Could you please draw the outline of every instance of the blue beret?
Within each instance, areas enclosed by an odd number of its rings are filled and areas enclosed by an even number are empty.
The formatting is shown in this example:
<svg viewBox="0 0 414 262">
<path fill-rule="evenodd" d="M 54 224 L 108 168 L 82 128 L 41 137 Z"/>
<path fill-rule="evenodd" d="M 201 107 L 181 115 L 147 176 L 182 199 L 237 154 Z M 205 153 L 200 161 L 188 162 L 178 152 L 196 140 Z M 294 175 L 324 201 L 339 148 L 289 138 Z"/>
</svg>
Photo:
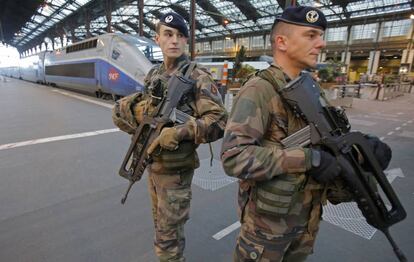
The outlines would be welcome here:
<svg viewBox="0 0 414 262">
<path fill-rule="evenodd" d="M 306 26 L 315 27 L 324 30 L 326 30 L 327 25 L 327 21 L 324 14 L 318 9 L 313 7 L 305 6 L 296 6 L 292 7 L 289 7 L 285 9 L 281 16 L 276 18 L 275 24 L 280 21 L 301 26 Z"/>
<path fill-rule="evenodd" d="M 183 17 L 178 14 L 171 12 L 164 14 L 160 17 L 160 21 L 159 22 L 164 25 L 170 27 L 177 29 L 180 32 L 186 37 L 188 38 L 189 34 L 188 35 L 188 30 L 187 25 Z"/>
</svg>

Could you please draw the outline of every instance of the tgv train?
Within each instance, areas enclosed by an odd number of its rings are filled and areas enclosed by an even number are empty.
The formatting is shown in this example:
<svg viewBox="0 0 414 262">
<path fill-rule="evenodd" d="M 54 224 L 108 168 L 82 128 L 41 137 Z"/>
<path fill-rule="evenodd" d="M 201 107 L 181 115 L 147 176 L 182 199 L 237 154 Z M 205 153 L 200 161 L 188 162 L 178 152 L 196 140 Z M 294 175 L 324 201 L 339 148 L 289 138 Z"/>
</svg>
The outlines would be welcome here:
<svg viewBox="0 0 414 262">
<path fill-rule="evenodd" d="M 82 92 L 94 94 L 98 97 L 105 95 L 111 95 L 114 100 L 121 96 L 125 96 L 143 89 L 143 81 L 146 74 L 150 70 L 154 63 L 161 62 L 162 58 L 161 50 L 152 40 L 142 37 L 121 34 L 109 33 L 84 40 L 57 50 L 41 52 L 35 55 L 21 59 L 19 68 L 0 68 L 0 73 L 9 76 L 19 78 L 30 81 L 69 88 Z"/>
</svg>

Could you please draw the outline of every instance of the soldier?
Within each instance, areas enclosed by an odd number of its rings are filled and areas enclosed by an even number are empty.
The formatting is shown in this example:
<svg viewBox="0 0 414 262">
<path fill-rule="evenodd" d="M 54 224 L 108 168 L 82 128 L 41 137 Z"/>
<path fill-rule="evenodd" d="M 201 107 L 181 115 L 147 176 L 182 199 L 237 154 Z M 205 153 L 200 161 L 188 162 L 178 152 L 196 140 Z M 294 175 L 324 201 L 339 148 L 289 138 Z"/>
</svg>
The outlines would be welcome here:
<svg viewBox="0 0 414 262">
<path fill-rule="evenodd" d="M 154 250 L 160 261 L 185 261 L 183 254 L 185 243 L 183 226 L 189 217 L 191 194 L 191 184 L 195 168 L 199 168 L 199 161 L 196 151 L 197 145 L 215 141 L 223 136 L 227 115 L 217 88 L 211 76 L 203 69 L 190 62 L 184 51 L 188 38 L 188 30 L 183 18 L 175 13 L 168 13 L 161 16 L 156 28 L 156 35 L 155 40 L 162 50 L 164 60 L 162 64 L 151 69 L 145 79 L 145 92 L 131 95 L 119 100 L 114 107 L 113 114 L 114 123 L 124 131 L 132 134 L 145 114 L 151 115 L 154 108 L 167 91 L 167 81 L 174 74 L 183 76 L 188 70 L 192 70 L 190 77 L 196 81 L 194 95 L 184 98 L 184 102 L 177 108 L 193 116 L 196 120 L 172 127 L 167 127 L 162 130 L 159 136 L 149 148 L 148 153 L 153 157 L 153 163 L 148 166 L 149 176 L 149 191 L 151 195 L 153 220 L 155 228 Z"/>
<path fill-rule="evenodd" d="M 282 101 L 278 91 L 291 80 L 299 76 L 302 70 L 316 67 L 317 58 L 325 44 L 322 37 L 327 25 L 324 14 L 316 8 L 303 6 L 286 8 L 281 17 L 275 19 L 271 34 L 271 42 L 274 61 L 268 69 L 261 71 L 247 81 L 236 97 L 224 136 L 221 156 L 225 173 L 240 179 L 238 199 L 241 228 L 234 254 L 234 261 L 264 261 L 268 262 L 285 261 L 303 261 L 311 254 L 321 218 L 322 206 L 327 197 L 328 186 L 342 172 L 335 157 L 329 152 L 321 149 L 297 147 L 283 148 L 280 141 L 287 136 L 297 131 L 306 125 L 302 119 L 295 117 L 290 108 Z M 391 157 L 391 151 L 388 146 L 375 137 L 370 137 L 369 142 L 372 146 L 376 156 L 386 169 Z M 351 200 L 345 193 L 343 200 Z"/>
</svg>

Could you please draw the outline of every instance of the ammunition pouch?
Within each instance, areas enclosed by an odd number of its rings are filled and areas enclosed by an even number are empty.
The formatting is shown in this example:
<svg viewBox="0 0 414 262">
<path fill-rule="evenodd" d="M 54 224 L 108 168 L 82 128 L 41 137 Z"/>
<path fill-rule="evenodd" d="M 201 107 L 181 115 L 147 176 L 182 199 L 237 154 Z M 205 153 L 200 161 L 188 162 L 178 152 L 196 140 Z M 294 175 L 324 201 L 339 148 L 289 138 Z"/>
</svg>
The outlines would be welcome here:
<svg viewBox="0 0 414 262">
<path fill-rule="evenodd" d="M 302 202 L 300 198 L 303 198 L 303 189 L 306 183 L 306 174 L 284 174 L 276 177 L 269 181 L 258 182 L 254 188 L 253 196 L 256 206 L 257 213 L 276 216 L 283 215 L 288 215 L 294 205 L 298 202 Z"/>
<path fill-rule="evenodd" d="M 182 141 L 177 149 L 172 151 L 163 149 L 158 152 L 154 152 L 152 155 L 153 161 L 150 166 L 150 170 L 155 173 L 170 174 L 174 174 L 186 172 L 195 168 L 199 167 L 199 160 L 197 156 L 196 151 L 197 146 L 193 142 L 187 141 Z"/>
<path fill-rule="evenodd" d="M 296 203 L 301 202 L 304 195 L 303 190 L 307 182 L 307 176 L 303 173 L 294 173 L 292 174 L 282 174 L 274 177 L 270 180 L 257 182 L 252 191 L 257 213 L 269 215 L 273 216 L 288 215 Z M 264 147 L 275 147 L 282 148 L 281 146 L 274 142 L 266 140 L 263 143 Z"/>
</svg>

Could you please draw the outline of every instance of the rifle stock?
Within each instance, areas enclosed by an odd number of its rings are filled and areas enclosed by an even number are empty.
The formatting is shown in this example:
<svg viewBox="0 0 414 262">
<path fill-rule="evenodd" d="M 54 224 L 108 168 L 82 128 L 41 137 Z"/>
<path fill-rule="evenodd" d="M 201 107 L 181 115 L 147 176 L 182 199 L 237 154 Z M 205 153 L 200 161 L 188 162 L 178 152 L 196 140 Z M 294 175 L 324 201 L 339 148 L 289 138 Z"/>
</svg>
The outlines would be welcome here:
<svg viewBox="0 0 414 262">
<path fill-rule="evenodd" d="M 398 198 L 387 179 L 363 134 L 359 132 L 350 132 L 350 125 L 343 111 L 336 111 L 329 108 L 321 97 L 320 88 L 307 73 L 289 83 L 281 92 L 283 98 L 289 105 L 297 116 L 303 118 L 309 125 L 281 141 L 285 147 L 311 145 L 327 149 L 335 155 L 342 169 L 341 176 L 352 194 L 359 208 L 369 224 L 383 232 L 391 244 L 395 253 L 400 261 L 407 261 L 404 255 L 394 242 L 389 233 L 388 227 L 406 218 L 406 213 Z M 388 209 L 377 187 L 369 181 L 374 177 L 392 208 Z M 364 158 L 364 167 L 362 167 L 351 151 L 355 146 Z"/>
<path fill-rule="evenodd" d="M 167 126 L 173 126 L 175 123 L 182 124 L 193 118 L 193 117 L 177 109 L 177 107 L 184 96 L 193 92 L 194 85 L 194 81 L 185 77 L 173 75 L 168 82 L 168 93 L 160 102 L 152 116 L 145 115 L 142 122 L 138 127 L 132 138 L 131 143 L 125 156 L 119 171 L 119 175 L 129 180 L 129 185 L 125 194 L 121 200 L 121 203 L 124 204 L 127 198 L 128 194 L 134 183 L 140 180 L 147 166 L 152 162 L 152 158 L 147 152 L 148 148 L 160 134 L 162 129 Z"/>
</svg>

